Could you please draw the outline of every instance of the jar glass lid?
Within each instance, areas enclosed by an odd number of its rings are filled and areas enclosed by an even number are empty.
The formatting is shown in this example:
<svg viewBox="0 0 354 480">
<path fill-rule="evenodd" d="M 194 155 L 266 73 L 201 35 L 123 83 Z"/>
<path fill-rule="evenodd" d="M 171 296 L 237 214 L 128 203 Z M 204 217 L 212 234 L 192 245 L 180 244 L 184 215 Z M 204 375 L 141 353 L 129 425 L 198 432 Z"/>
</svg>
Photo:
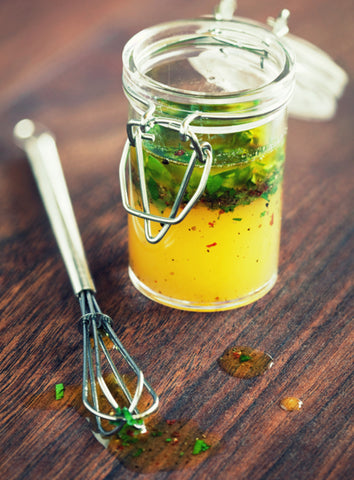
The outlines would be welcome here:
<svg viewBox="0 0 354 480">
<path fill-rule="evenodd" d="M 298 37 L 288 34 L 282 40 L 294 54 L 296 59 L 295 64 L 295 87 L 293 95 L 288 108 L 289 113 L 292 117 L 305 119 L 326 120 L 331 118 L 335 115 L 338 100 L 343 93 L 348 80 L 348 76 L 345 71 L 332 60 L 331 57 L 314 45 Z"/>
<path fill-rule="evenodd" d="M 267 19 L 267 24 L 293 54 L 295 58 L 295 86 L 293 95 L 288 107 L 290 116 L 303 119 L 327 120 L 333 117 L 336 111 L 338 99 L 341 97 L 348 82 L 348 75 L 328 54 L 309 42 L 289 33 L 287 22 L 290 12 L 284 9 L 276 19 L 271 17 Z M 233 17 L 237 4 L 236 0 L 221 0 L 215 12 L 215 18 L 219 20 L 229 20 Z M 225 69 L 222 75 L 227 78 L 227 70 Z"/>
</svg>

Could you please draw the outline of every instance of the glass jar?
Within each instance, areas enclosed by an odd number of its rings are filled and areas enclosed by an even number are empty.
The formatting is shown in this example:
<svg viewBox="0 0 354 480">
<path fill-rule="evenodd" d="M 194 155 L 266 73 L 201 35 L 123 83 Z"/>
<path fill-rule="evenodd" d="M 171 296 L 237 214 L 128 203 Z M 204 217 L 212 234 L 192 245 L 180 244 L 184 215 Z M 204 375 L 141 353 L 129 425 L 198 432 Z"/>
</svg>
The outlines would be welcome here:
<svg viewBox="0 0 354 480">
<path fill-rule="evenodd" d="M 120 174 L 123 203 L 128 212 L 129 250 L 129 276 L 135 287 L 149 298 L 171 307 L 197 311 L 214 311 L 234 308 L 253 302 L 267 293 L 276 282 L 281 224 L 282 185 L 287 125 L 287 105 L 294 86 L 293 58 L 280 39 L 263 25 L 239 18 L 228 21 L 208 18 L 170 22 L 141 31 L 128 42 L 123 51 L 123 84 L 130 106 L 127 141 L 122 158 Z"/>
</svg>

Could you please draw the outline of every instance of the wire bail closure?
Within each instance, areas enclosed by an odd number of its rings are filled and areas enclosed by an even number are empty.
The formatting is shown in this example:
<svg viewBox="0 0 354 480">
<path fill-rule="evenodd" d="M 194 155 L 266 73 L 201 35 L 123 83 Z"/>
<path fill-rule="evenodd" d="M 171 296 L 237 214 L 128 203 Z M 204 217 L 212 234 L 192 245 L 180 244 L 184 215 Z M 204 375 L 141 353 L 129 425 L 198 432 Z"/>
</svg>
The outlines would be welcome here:
<svg viewBox="0 0 354 480">
<path fill-rule="evenodd" d="M 165 235 L 170 227 L 182 221 L 197 202 L 203 193 L 209 176 L 213 158 L 211 145 L 207 142 L 200 143 L 190 124 L 202 116 L 198 111 L 187 116 L 183 121 L 173 120 L 162 117 L 153 117 L 154 107 L 152 104 L 141 120 L 130 120 L 127 125 L 127 138 L 122 154 L 119 171 L 122 202 L 123 206 L 128 213 L 143 219 L 145 236 L 148 242 L 154 244 L 159 242 Z M 191 141 L 190 147 L 192 151 L 185 173 L 168 217 L 151 214 L 145 175 L 143 152 L 143 140 L 155 141 L 155 135 L 147 133 L 156 124 L 179 132 L 182 142 Z M 142 210 L 139 210 L 130 205 L 126 173 L 130 158 L 129 152 L 132 147 L 136 147 L 136 155 L 142 204 Z M 194 193 L 190 199 L 179 213 L 185 192 L 197 160 L 204 165 L 200 181 Z M 151 222 L 158 222 L 162 227 L 154 237 L 151 230 Z"/>
</svg>

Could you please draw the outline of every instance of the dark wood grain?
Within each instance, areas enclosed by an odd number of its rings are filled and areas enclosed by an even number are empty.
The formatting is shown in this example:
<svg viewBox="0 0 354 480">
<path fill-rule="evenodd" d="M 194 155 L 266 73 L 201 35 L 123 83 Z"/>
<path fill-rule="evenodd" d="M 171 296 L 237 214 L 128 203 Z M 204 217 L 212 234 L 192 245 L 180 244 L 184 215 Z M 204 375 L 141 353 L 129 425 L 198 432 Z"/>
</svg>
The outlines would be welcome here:
<svg viewBox="0 0 354 480">
<path fill-rule="evenodd" d="M 352 385 L 353 249 L 353 90 L 351 81 L 339 103 L 335 118 L 327 122 L 289 121 L 289 128 L 279 280 L 271 292 L 253 305 L 229 312 L 198 314 L 172 310 L 149 301 L 135 291 L 127 277 L 127 220 L 120 202 L 117 167 L 124 140 L 127 105 L 121 90 L 121 51 L 128 38 L 143 27 L 166 20 L 211 13 L 217 0 L 166 2 L 161 0 L 139 1 L 34 1 L 2 0 L 0 7 L 0 256 L 0 478 L 29 480 L 141 478 L 172 479 L 258 479 L 349 480 L 353 474 L 352 419 L 353 389 Z M 160 418 L 178 418 L 221 440 L 221 447 L 216 455 L 189 469 L 145 474 L 135 473 L 98 444 L 78 408 L 57 408 L 33 399 L 47 398 L 57 382 L 75 386 L 81 383 L 81 337 L 77 329 L 79 311 L 25 157 L 12 143 L 11 132 L 16 120 L 27 116 L 45 123 L 55 132 L 66 177 L 103 310 L 115 318 L 115 330 L 161 396 Z M 291 10 L 290 26 L 293 32 L 325 49 L 353 78 L 351 1 L 303 0 L 258 2 L 251 0 L 239 3 L 239 15 L 265 21 L 268 16 L 276 16 L 284 6 Z M 275 365 L 262 377 L 245 381 L 230 377 L 218 367 L 218 357 L 233 344 L 246 344 L 271 353 Z M 288 413 L 279 408 L 279 399 L 296 394 L 305 403 L 301 412 Z"/>
</svg>

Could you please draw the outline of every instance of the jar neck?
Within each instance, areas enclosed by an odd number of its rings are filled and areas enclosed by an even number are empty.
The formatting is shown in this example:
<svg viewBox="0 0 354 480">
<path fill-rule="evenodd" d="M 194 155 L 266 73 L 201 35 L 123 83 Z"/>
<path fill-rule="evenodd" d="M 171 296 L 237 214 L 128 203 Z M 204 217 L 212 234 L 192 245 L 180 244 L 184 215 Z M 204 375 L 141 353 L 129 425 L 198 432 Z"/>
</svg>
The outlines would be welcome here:
<svg viewBox="0 0 354 480">
<path fill-rule="evenodd" d="M 219 22 L 212 19 L 201 19 L 197 20 L 171 22 L 144 30 L 130 40 L 123 51 L 123 84 L 125 92 L 133 109 L 141 116 L 153 111 L 155 116 L 181 119 L 194 115 L 193 124 L 214 126 L 223 124 L 241 125 L 253 122 L 262 122 L 266 116 L 275 114 L 286 107 L 293 92 L 294 82 L 293 58 L 278 38 L 263 26 L 240 19 Z"/>
<path fill-rule="evenodd" d="M 218 111 L 212 112 L 196 110 L 196 107 L 189 109 L 183 108 L 184 105 L 168 104 L 168 106 L 163 102 L 147 103 L 145 99 L 138 99 L 135 94 L 125 88 L 126 95 L 129 100 L 132 111 L 130 117 L 141 120 L 147 124 L 152 120 L 153 123 L 162 123 L 167 125 L 173 122 L 182 126 L 182 123 L 191 127 L 196 134 L 224 134 L 238 132 L 258 127 L 263 125 L 287 114 L 287 108 L 286 104 L 265 113 L 254 112 L 254 113 L 242 111 L 239 109 L 224 111 Z"/>
</svg>

